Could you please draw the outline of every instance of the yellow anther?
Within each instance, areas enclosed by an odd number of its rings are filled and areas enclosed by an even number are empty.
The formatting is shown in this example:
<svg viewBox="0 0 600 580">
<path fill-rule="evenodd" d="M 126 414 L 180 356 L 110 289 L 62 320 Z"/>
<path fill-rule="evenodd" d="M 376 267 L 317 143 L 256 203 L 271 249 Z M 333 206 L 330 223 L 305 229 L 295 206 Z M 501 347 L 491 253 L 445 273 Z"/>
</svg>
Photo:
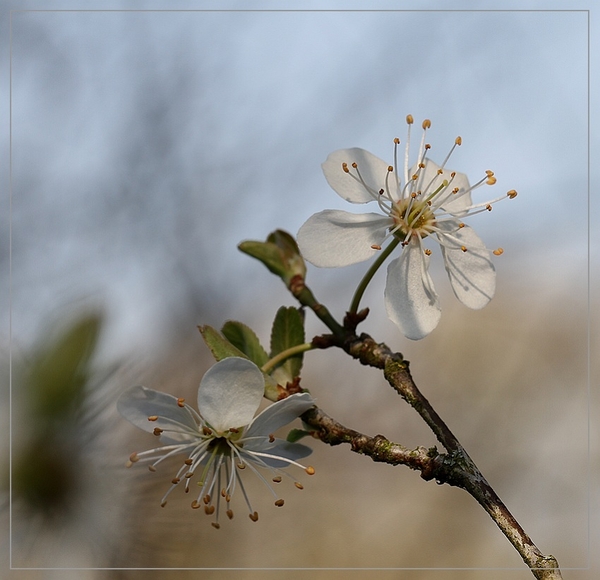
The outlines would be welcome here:
<svg viewBox="0 0 600 580">
<path fill-rule="evenodd" d="M 278 499 L 278 500 L 274 502 L 277 507 L 282 507 L 284 504 L 284 500 L 282 499 Z"/>
<path fill-rule="evenodd" d="M 517 195 L 517 191 L 515 190 L 511 190 L 507 192 L 507 196 L 512 199 L 516 197 Z"/>
<path fill-rule="evenodd" d="M 462 144 L 462 138 L 459 136 L 457 136 L 455 140 L 455 144 L 459 146 Z"/>
<path fill-rule="evenodd" d="M 156 468 L 152 465 L 149 465 L 148 468 L 150 472 L 156 472 Z"/>
<path fill-rule="evenodd" d="M 425 249 L 424 251 L 425 255 L 430 256 L 432 253 L 433 252 L 429 249 Z"/>
<path fill-rule="evenodd" d="M 212 430 L 209 428 L 205 426 L 203 426 L 202 430 L 203 434 L 209 436 L 207 435 L 212 435 Z"/>
<path fill-rule="evenodd" d="M 234 516 L 233 511 L 230 509 L 229 508 L 226 512 L 227 517 L 231 520 Z"/>
<path fill-rule="evenodd" d="M 500 247 L 493 251 L 493 253 L 494 255 L 499 256 L 503 254 L 504 252 L 503 248 Z"/>
<path fill-rule="evenodd" d="M 422 128 L 425 130 L 431 127 L 431 122 L 429 119 L 425 119 L 422 124 Z"/>
<path fill-rule="evenodd" d="M 299 482 L 294 482 L 295 487 L 301 490 L 304 489 L 303 485 Z"/>
<path fill-rule="evenodd" d="M 456 173 L 454 170 L 453 173 L 452 171 L 450 175 L 452 179 L 453 178 L 454 178 L 456 174 Z"/>
<path fill-rule="evenodd" d="M 356 162 L 354 162 L 351 164 L 353 168 L 357 169 L 358 166 Z"/>
<path fill-rule="evenodd" d="M 418 178 L 418 174 L 415 174 L 410 178 L 414 181 L 416 181 Z"/>
<path fill-rule="evenodd" d="M 208 494 L 206 494 L 203 498 L 203 502 L 207 505 L 209 504 L 211 500 L 211 496 Z"/>
<path fill-rule="evenodd" d="M 465 246 L 461 246 L 461 250 L 464 252 L 467 252 L 467 248 Z"/>
<path fill-rule="evenodd" d="M 396 145 L 400 144 L 400 139 L 396 137 L 395 139 L 394 137 L 394 142 Z"/>
<path fill-rule="evenodd" d="M 378 251 L 382 249 L 380 245 L 376 244 L 372 244 L 371 247 L 372 249 L 377 250 L 378 250 Z"/>
<path fill-rule="evenodd" d="M 227 493 L 225 489 L 222 489 L 221 491 L 221 495 L 224 499 L 226 497 Z"/>
<path fill-rule="evenodd" d="M 452 190 L 452 194 L 457 194 L 459 191 L 459 189 L 460 188 L 456 187 Z"/>
<path fill-rule="evenodd" d="M 497 181 L 495 177 L 494 176 L 491 176 L 486 180 L 486 184 L 490 185 L 494 185 L 496 182 Z"/>
<path fill-rule="evenodd" d="M 158 436 L 162 434 L 163 430 L 159 428 L 154 428 L 153 433 L 156 436 Z"/>
<path fill-rule="evenodd" d="M 429 144 L 425 144 L 425 150 L 429 150 L 431 149 L 431 145 Z"/>
<path fill-rule="evenodd" d="M 423 163 L 419 163 L 419 168 L 423 169 L 425 168 L 425 164 Z"/>
<path fill-rule="evenodd" d="M 492 211 L 492 206 L 491 204 L 487 204 L 486 207 L 486 208 L 488 211 Z"/>
<path fill-rule="evenodd" d="M 215 511 L 215 506 L 210 505 L 209 507 L 208 505 L 204 507 L 205 514 L 208 515 L 212 515 Z"/>
<path fill-rule="evenodd" d="M 243 463 L 240 463 L 236 464 L 237 468 L 240 469 L 245 469 L 246 467 L 247 466 Z"/>
<path fill-rule="evenodd" d="M 135 452 L 130 455 L 129 460 L 132 463 L 139 461 L 138 453 L 136 452 Z"/>
<path fill-rule="evenodd" d="M 258 521 L 258 514 L 255 510 L 255 512 L 249 514 L 249 518 L 253 521 L 255 522 Z"/>
<path fill-rule="evenodd" d="M 153 415 L 148 417 L 148 421 L 152 421 L 150 422 L 156 421 L 158 420 L 158 416 L 157 415 Z"/>
<path fill-rule="evenodd" d="M 411 116 L 410 114 L 406 116 L 406 121 L 408 125 L 413 124 L 414 120 L 412 114 Z"/>
<path fill-rule="evenodd" d="M 188 459 L 184 460 L 184 464 L 189 466 L 192 465 L 193 461 L 194 460 L 190 458 L 186 458 Z"/>
<path fill-rule="evenodd" d="M 344 172 L 349 173 L 349 169 L 347 163 L 343 162 L 342 164 L 342 168 Z"/>
<path fill-rule="evenodd" d="M 178 398 L 177 401 L 178 406 L 180 407 L 184 407 L 185 405 L 185 399 L 183 398 Z"/>
<path fill-rule="evenodd" d="M 276 483 L 280 483 L 282 481 L 282 477 L 281 476 L 277 476 L 273 478 L 272 481 Z"/>
<path fill-rule="evenodd" d="M 305 472 L 309 475 L 313 475 L 315 474 L 315 470 L 312 466 L 308 466 L 305 470 Z"/>
<path fill-rule="evenodd" d="M 460 228 L 464 228 L 465 226 L 465 224 L 461 222 L 462 223 L 459 223 L 458 227 Z"/>
<path fill-rule="evenodd" d="M 194 472 L 188 472 L 183 476 L 187 479 L 190 479 L 192 476 L 193 478 Z"/>
<path fill-rule="evenodd" d="M 416 192 L 412 192 L 410 195 L 412 199 L 416 199 L 418 195 Z"/>
<path fill-rule="evenodd" d="M 389 165 L 391 166 L 388 166 L 388 172 L 393 172 L 394 169 L 393 166 Z"/>
<path fill-rule="evenodd" d="M 442 175 L 443 173 L 443 169 L 439 168 L 437 171 L 438 176 L 439 175 Z"/>
<path fill-rule="evenodd" d="M 485 172 L 488 177 L 490 177 L 494 176 L 494 172 L 490 170 L 486 170 Z"/>
<path fill-rule="evenodd" d="M 193 509 L 197 509 L 201 507 L 201 503 L 196 500 L 193 500 L 191 503 L 192 510 Z"/>
<path fill-rule="evenodd" d="M 176 478 L 178 477 L 175 478 L 171 480 L 172 484 L 178 484 L 180 482 L 180 478 Z"/>
</svg>

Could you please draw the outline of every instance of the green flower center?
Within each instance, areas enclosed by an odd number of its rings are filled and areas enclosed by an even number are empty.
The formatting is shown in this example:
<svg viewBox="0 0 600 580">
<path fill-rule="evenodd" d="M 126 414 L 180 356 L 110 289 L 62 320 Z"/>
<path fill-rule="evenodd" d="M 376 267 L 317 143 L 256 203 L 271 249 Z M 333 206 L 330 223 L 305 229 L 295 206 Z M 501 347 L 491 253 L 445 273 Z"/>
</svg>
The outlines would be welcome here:
<svg viewBox="0 0 600 580">
<path fill-rule="evenodd" d="M 422 238 L 426 237 L 434 231 L 435 221 L 435 216 L 429 205 L 426 201 L 420 201 L 413 197 L 401 200 L 395 203 L 391 210 L 390 216 L 394 222 L 395 235 L 403 241 L 409 236 L 417 233 Z"/>
</svg>

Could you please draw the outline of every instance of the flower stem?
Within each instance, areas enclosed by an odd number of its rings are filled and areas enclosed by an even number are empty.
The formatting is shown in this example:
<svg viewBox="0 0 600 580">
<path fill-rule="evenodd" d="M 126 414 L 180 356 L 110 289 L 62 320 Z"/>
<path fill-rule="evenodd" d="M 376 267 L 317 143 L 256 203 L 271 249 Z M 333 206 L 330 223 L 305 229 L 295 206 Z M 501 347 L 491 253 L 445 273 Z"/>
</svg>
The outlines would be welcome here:
<svg viewBox="0 0 600 580">
<path fill-rule="evenodd" d="M 338 338 L 343 339 L 346 333 L 344 327 L 337 322 L 328 310 L 323 304 L 319 303 L 310 289 L 306 285 L 303 277 L 299 275 L 293 277 L 289 285 L 289 289 L 294 297 L 304 306 L 311 308 L 316 315 L 333 333 Z"/>
<path fill-rule="evenodd" d="M 356 314 L 358 310 L 361 299 L 368 285 L 376 272 L 389 255 L 401 241 L 395 236 L 390 243 L 380 254 L 363 277 L 358 286 L 353 297 L 350 308 L 349 313 Z"/>
<path fill-rule="evenodd" d="M 284 361 L 288 358 L 307 351 L 311 350 L 315 348 L 312 343 L 304 343 L 287 349 L 281 352 L 272 358 L 264 364 L 261 368 L 263 372 L 267 373 Z"/>
</svg>

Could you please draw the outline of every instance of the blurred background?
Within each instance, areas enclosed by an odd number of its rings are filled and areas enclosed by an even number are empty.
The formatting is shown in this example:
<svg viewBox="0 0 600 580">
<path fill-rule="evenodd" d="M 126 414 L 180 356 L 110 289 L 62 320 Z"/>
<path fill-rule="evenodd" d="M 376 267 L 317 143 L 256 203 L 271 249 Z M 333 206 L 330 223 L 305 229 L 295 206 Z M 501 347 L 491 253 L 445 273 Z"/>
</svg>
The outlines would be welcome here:
<svg viewBox="0 0 600 580">
<path fill-rule="evenodd" d="M 318 471 L 301 492 L 288 488 L 281 511 L 250 481 L 261 518 L 256 524 L 240 517 L 216 530 L 177 493 L 162 510 L 158 503 L 177 466 L 165 466 L 157 473 L 123 467 L 128 455 L 155 442 L 117 416 L 114 400 L 126 387 L 139 383 L 194 400 L 199 380 L 213 362 L 195 327 L 238 319 L 252 326 L 265 342 L 277 307 L 295 304 L 279 280 L 235 248 L 243 239 L 263 239 L 277 227 L 294 233 L 311 214 L 329 207 L 354 211 L 326 185 L 319 166 L 334 149 L 358 146 L 391 161 L 394 137 L 405 140 L 405 114 L 431 119 L 431 158 L 442 161 L 458 134 L 464 142 L 447 165 L 477 181 L 487 168 L 496 172 L 497 185 L 476 190 L 478 202 L 516 188 L 520 195 L 469 221 L 491 249 L 500 246 L 497 297 L 482 311 L 472 312 L 454 300 L 438 254 L 431 271 L 442 301 L 443 316 L 439 328 L 422 342 L 408 342 L 385 317 L 382 299 L 385 276 L 381 271 L 363 299 L 372 311 L 362 329 L 407 356 L 416 381 L 541 551 L 557 556 L 568 578 L 591 578 L 589 545 L 599 536 L 593 515 L 598 509 L 597 420 L 597 393 L 588 389 L 588 353 L 592 352 L 592 385 L 596 384 L 597 312 L 598 255 L 597 206 L 587 187 L 600 177 L 589 161 L 589 42 L 588 14 L 571 3 L 546 2 L 543 10 L 472 10 L 492 3 L 452 3 L 453 10 L 441 10 L 439 1 L 407 5 L 352 3 L 342 9 L 333 2 L 302 3 L 301 11 L 275 10 L 281 3 L 218 6 L 202 3 L 169 4 L 108 2 L 98 11 L 58 10 L 74 6 L 7 2 L 2 3 L 3 69 L 2 162 L 4 191 L 0 226 L 2 391 L 5 464 L 3 483 L 3 566 L 9 578 L 275 578 L 280 572 L 222 571 L 226 568 L 321 568 L 310 577 L 445 578 L 529 578 L 521 560 L 490 519 L 464 491 L 425 482 L 406 468 L 377 464 L 342 447 L 330 448 L 314 440 L 312 463 Z M 324 410 L 347 426 L 410 446 L 436 444 L 432 435 L 375 370 L 362 368 L 339 352 L 307 354 L 302 379 Z M 365 264 L 339 270 L 309 269 L 308 281 L 316 295 L 341 319 Z M 308 315 L 308 337 L 325 330 Z M 285 576 L 305 577 L 300 569 Z"/>
</svg>

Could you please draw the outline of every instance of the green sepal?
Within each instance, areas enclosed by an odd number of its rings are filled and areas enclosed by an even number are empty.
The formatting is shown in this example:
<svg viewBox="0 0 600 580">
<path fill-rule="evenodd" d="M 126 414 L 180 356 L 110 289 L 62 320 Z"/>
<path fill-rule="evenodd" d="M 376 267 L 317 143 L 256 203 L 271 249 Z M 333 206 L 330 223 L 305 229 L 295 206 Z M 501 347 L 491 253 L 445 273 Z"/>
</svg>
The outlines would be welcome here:
<svg viewBox="0 0 600 580">
<path fill-rule="evenodd" d="M 284 351 L 292 347 L 305 343 L 304 320 L 304 315 L 298 308 L 281 306 L 277 312 L 272 326 L 270 347 L 271 349 L 270 357 L 272 358 Z M 277 379 L 279 383 L 284 385 L 288 382 L 292 382 L 295 378 L 299 376 L 303 360 L 303 352 L 288 358 L 273 371 L 272 375 Z"/>
<path fill-rule="evenodd" d="M 310 432 L 305 430 L 299 429 L 293 429 L 287 434 L 286 441 L 291 443 L 295 443 L 305 437 L 310 435 Z"/>
<path fill-rule="evenodd" d="M 228 341 L 236 347 L 248 357 L 253 362 L 258 366 L 261 367 L 267 362 L 269 357 L 260 342 L 257 336 L 251 328 L 241 322 L 233 321 L 227 321 L 221 330 L 222 333 Z"/>
<path fill-rule="evenodd" d="M 235 346 L 226 338 L 220 334 L 217 330 L 210 326 L 206 325 L 202 326 L 197 326 L 206 344 L 213 356 L 218 361 L 230 357 L 239 357 L 251 360 L 250 357 Z M 277 401 L 280 394 L 280 389 L 276 380 L 268 374 L 263 372 L 265 380 L 265 392 L 264 396 L 271 401 Z"/>
<path fill-rule="evenodd" d="M 247 241 L 241 242 L 238 246 L 239 250 L 259 260 L 274 274 L 282 278 L 287 287 L 295 276 L 299 276 L 304 279 L 306 272 L 306 266 L 295 240 L 290 234 L 282 230 L 277 230 L 268 235 L 266 242 L 254 241 Z"/>
</svg>

